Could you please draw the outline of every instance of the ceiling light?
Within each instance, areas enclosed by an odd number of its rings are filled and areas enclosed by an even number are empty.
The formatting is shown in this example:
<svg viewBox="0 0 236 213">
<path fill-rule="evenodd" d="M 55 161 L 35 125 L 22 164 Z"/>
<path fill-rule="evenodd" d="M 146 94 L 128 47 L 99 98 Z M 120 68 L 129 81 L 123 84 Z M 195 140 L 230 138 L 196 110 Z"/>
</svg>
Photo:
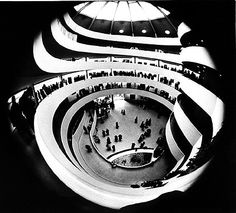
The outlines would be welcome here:
<svg viewBox="0 0 236 213">
<path fill-rule="evenodd" d="M 165 34 L 169 35 L 170 33 L 170 31 L 169 30 L 165 30 Z"/>
<path fill-rule="evenodd" d="M 142 33 L 146 33 L 148 31 L 144 29 L 143 28 Z"/>
<path fill-rule="evenodd" d="M 122 29 L 118 31 L 120 32 L 118 33 L 124 33 L 124 30 Z"/>
</svg>

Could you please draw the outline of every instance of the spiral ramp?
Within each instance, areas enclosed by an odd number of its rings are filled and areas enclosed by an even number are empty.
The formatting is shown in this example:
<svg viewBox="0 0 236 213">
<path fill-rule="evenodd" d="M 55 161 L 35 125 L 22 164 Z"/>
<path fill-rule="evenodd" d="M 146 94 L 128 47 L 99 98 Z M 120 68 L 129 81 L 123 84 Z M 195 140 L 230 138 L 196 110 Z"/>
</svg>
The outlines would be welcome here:
<svg viewBox="0 0 236 213">
<path fill-rule="evenodd" d="M 105 60 L 80 60 L 70 61 L 55 57 L 48 52 L 43 40 L 43 31 L 34 41 L 33 52 L 35 61 L 40 68 L 46 72 L 63 74 L 73 72 L 81 72 L 93 70 L 111 70 L 118 69 L 139 71 L 173 79 L 175 83 L 179 82 L 179 88 L 171 86 L 157 80 L 148 79 L 135 76 L 120 76 L 110 75 L 91 79 L 86 76 L 84 80 L 72 83 L 60 88 L 42 100 L 37 108 L 34 123 L 36 139 L 41 152 L 47 163 L 61 181 L 79 195 L 100 205 L 116 209 L 132 204 L 144 202 L 152 200 L 164 193 L 175 190 L 184 191 L 189 188 L 192 184 L 205 169 L 209 163 L 209 159 L 204 161 L 196 168 L 190 171 L 188 165 L 194 157 L 198 155 L 199 150 L 206 148 L 213 143 L 213 139 L 222 128 L 224 117 L 224 104 L 219 95 L 212 88 L 183 74 L 184 71 L 191 72 L 191 65 L 196 64 L 205 68 L 205 73 L 210 72 L 218 72 L 203 43 L 197 45 L 193 41 L 183 47 L 180 54 L 166 53 L 144 50 L 85 44 L 76 37 L 80 33 L 92 39 L 107 40 L 114 41 L 118 36 L 121 41 L 123 36 L 109 35 L 103 37 L 102 33 L 91 31 L 77 25 L 69 14 L 65 14 L 63 24 L 58 18 L 52 22 L 50 28 L 51 34 L 56 43 L 66 51 L 75 53 L 95 55 L 100 54 L 108 56 L 103 58 Z M 129 94 L 129 93 L 141 95 L 152 99 L 162 104 L 171 111 L 165 130 L 165 135 L 169 151 L 176 162 L 170 173 L 174 175 L 160 179 L 165 185 L 158 187 L 144 187 L 134 188 L 107 180 L 92 170 L 81 155 L 79 146 L 75 143 L 75 138 L 80 138 L 82 129 L 80 124 L 76 137 L 72 137 L 72 142 L 67 141 L 68 129 L 75 113 L 91 101 L 99 97 L 111 94 Z M 59 135 L 55 136 L 53 125 L 56 114 L 61 105 L 67 98 L 83 89 L 102 84 L 114 83 L 115 82 L 133 83 L 141 84 L 166 91 L 172 99 L 167 99 L 155 93 L 135 88 L 120 88 L 106 89 L 83 96 L 68 107 L 61 116 L 60 131 Z M 156 44 L 163 43 L 181 47 L 181 41 L 186 33 L 191 33 L 191 29 L 182 22 L 178 27 L 178 38 L 168 39 L 141 37 L 142 44 Z M 153 66 L 153 61 L 165 62 L 180 68 L 179 72 L 170 70 L 164 66 Z M 115 61 L 112 57 L 134 58 L 133 63 L 126 63 L 119 61 Z M 138 43 L 138 38 L 125 36 L 125 44 Z M 105 167 L 111 165 L 98 154 L 96 160 L 100 160 Z M 143 57 L 150 64 L 135 63 Z M 86 122 L 84 114 L 81 123 Z M 178 171 L 189 171 L 184 174 Z"/>
</svg>

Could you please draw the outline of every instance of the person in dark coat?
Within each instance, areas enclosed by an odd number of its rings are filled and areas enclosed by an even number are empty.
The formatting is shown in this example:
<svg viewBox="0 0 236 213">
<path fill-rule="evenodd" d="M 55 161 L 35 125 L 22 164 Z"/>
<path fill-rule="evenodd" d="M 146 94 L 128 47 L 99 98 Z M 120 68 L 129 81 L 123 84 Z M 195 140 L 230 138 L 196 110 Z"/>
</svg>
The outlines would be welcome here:
<svg viewBox="0 0 236 213">
<path fill-rule="evenodd" d="M 34 136 L 33 131 L 30 131 L 30 127 L 28 122 L 24 115 L 23 114 L 20 106 L 16 101 L 15 96 L 13 96 L 12 99 L 12 103 L 10 108 L 9 117 L 12 124 L 17 130 L 22 131 L 28 132 L 31 136 Z"/>
<path fill-rule="evenodd" d="M 105 137 L 106 135 L 106 134 L 105 130 L 102 130 L 102 136 Z"/>
<path fill-rule="evenodd" d="M 105 130 L 107 137 L 109 134 L 109 129 L 107 129 Z"/>
<path fill-rule="evenodd" d="M 116 129 L 120 128 L 119 127 L 119 125 L 117 121 L 116 123 Z"/>
<path fill-rule="evenodd" d="M 115 152 L 115 145 L 112 145 L 112 151 Z"/>
<path fill-rule="evenodd" d="M 135 147 L 135 143 L 132 143 L 131 148 L 132 149 L 136 148 Z"/>
<path fill-rule="evenodd" d="M 92 152 L 92 150 L 90 146 L 89 145 L 85 145 L 85 149 L 86 148 L 88 153 Z"/>
<path fill-rule="evenodd" d="M 107 144 L 110 144 L 111 142 L 110 137 L 107 137 Z"/>
<path fill-rule="evenodd" d="M 30 125 L 33 130 L 34 128 L 34 117 L 36 110 L 36 103 L 33 96 L 33 90 L 30 86 L 23 94 L 19 100 L 19 104 L 21 108 L 23 113 L 29 122 Z"/>
</svg>

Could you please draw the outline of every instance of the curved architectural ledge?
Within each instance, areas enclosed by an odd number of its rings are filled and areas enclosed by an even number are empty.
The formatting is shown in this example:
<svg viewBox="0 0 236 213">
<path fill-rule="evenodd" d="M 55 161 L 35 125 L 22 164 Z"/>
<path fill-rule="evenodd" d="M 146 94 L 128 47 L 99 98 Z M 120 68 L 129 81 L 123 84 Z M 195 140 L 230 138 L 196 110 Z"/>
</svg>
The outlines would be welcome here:
<svg viewBox="0 0 236 213">
<path fill-rule="evenodd" d="M 209 53 L 207 49 L 205 47 L 197 46 L 190 46 L 182 49 L 181 54 L 180 52 L 182 62 L 192 62 L 207 66 L 211 68 L 216 70 L 216 68 L 215 64 L 211 58 Z"/>
<path fill-rule="evenodd" d="M 40 33 L 38 37 L 34 40 L 33 51 L 34 58 L 38 66 L 44 71 L 52 73 L 58 73 L 71 72 L 83 70 L 98 69 L 130 69 L 141 70 L 156 73 L 162 74 L 171 77 L 179 78 L 178 77 L 182 76 L 181 74 L 173 71 L 170 71 L 166 69 L 158 67 L 145 65 L 134 63 L 111 62 L 94 62 L 88 61 L 90 62 L 82 61 L 68 61 L 56 58 L 49 54 L 46 50 L 43 43 L 42 38 L 42 33 Z M 181 62 L 177 60 L 178 61 L 171 61 L 165 57 L 149 57 L 154 59 L 161 59 L 165 61 L 169 61 L 172 65 L 174 63 L 181 64 Z M 143 57 L 148 58 L 148 55 L 146 53 L 142 55 L 138 54 L 134 56 L 139 56 Z M 128 50 L 126 54 L 122 55 L 130 57 L 132 54 Z M 113 54 L 112 50 L 110 54 Z"/>
<path fill-rule="evenodd" d="M 178 26 L 178 29 L 177 33 L 180 40 L 182 36 L 186 33 L 192 30 L 191 29 L 191 28 L 183 22 Z"/>
<path fill-rule="evenodd" d="M 196 83 L 197 82 L 192 82 L 187 79 L 183 79 L 183 81 L 181 81 L 181 89 L 198 105 L 211 117 L 213 126 L 213 138 L 221 128 L 223 124 L 224 116 L 224 104 L 222 100 L 210 91 L 202 86 Z"/>
<path fill-rule="evenodd" d="M 194 126 L 192 122 L 186 115 L 180 106 L 177 97 L 176 105 L 175 103 L 174 110 L 174 115 L 179 126 L 179 127 L 188 141 L 189 141 L 192 146 L 197 142 L 202 135 L 200 131 Z"/>
<path fill-rule="evenodd" d="M 157 52 L 132 49 L 127 49 L 111 47 L 104 47 L 92 45 L 88 45 L 73 41 L 72 39 L 64 35 L 60 28 L 60 24 L 59 20 L 56 20 L 51 23 L 51 30 L 53 37 L 59 45 L 60 45 L 68 49 L 80 52 L 85 52 L 101 54 L 123 55 L 135 56 L 153 58 L 170 61 L 178 63 L 181 63 L 180 55 L 168 53 L 159 53 Z"/>
<path fill-rule="evenodd" d="M 181 44 L 179 38 L 167 38 L 169 37 L 164 38 L 160 38 L 142 37 L 134 37 L 122 35 L 113 35 L 102 33 L 97 32 L 89 30 L 86 29 L 82 27 L 75 23 L 68 13 L 67 12 L 64 16 L 65 23 L 75 32 L 84 36 L 96 39 L 99 39 L 111 41 L 117 41 L 129 43 L 140 44 L 148 44 L 157 45 L 164 46 L 162 45 L 177 46 L 181 46 Z"/>
<path fill-rule="evenodd" d="M 147 148 L 148 149 L 136 148 L 138 149 L 133 149 L 125 150 L 119 153 L 117 153 L 113 155 L 108 156 L 107 159 L 115 166 L 117 166 L 129 169 L 135 169 L 142 168 L 151 164 L 152 162 L 153 149 Z M 150 160 L 146 162 L 140 162 L 136 164 L 138 165 L 132 164 L 132 160 L 130 160 L 132 157 L 133 156 L 137 156 L 138 154 L 145 155 L 149 155 Z M 126 162 L 128 161 L 124 158 L 127 157 L 127 159 L 129 159 L 130 162 Z"/>
<path fill-rule="evenodd" d="M 51 131 L 52 117 L 47 115 L 53 115 L 58 106 L 65 97 L 67 97 L 76 90 L 76 86 L 80 85 L 81 87 L 85 86 L 86 82 L 78 82 L 71 85 L 66 86 L 55 91 L 44 99 L 39 105 L 36 111 L 34 124 L 35 128 L 35 133 L 38 145 L 41 152 L 46 161 L 54 173 L 70 188 L 78 194 L 100 205 L 115 209 L 118 209 L 127 205 L 153 200 L 162 194 L 168 192 L 175 190 L 185 191 L 206 167 L 204 166 L 187 175 L 174 180 L 173 184 L 171 179 L 168 184 L 160 188 L 155 188 L 148 190 L 144 190 L 143 188 L 135 189 L 113 186 L 99 181 L 75 167 L 66 157 L 59 148 L 52 133 L 51 135 L 45 134 L 45 130 Z M 97 83 L 97 79 L 90 79 L 91 83 Z M 63 88 L 63 93 L 61 92 Z M 147 93 L 147 91 L 142 91 Z"/>
<path fill-rule="evenodd" d="M 69 148 L 67 140 L 67 131 L 71 120 L 76 111 L 91 101 L 99 97 L 105 96 L 113 94 L 130 94 L 142 95 L 142 96 L 150 98 L 162 104 L 170 110 L 172 111 L 173 107 L 173 104 L 169 102 L 169 101 L 158 95 L 150 92 L 135 89 L 121 88 L 115 88 L 117 89 L 112 89 L 104 90 L 97 92 L 93 93 L 82 98 L 72 105 L 69 110 L 68 110 L 64 116 L 61 127 L 61 135 L 63 146 L 66 152 L 72 161 L 78 168 L 80 167 L 76 160 L 73 156 Z M 102 156 L 104 160 L 108 161 L 107 160 L 99 151 L 96 146 L 95 142 L 93 140 L 93 136 L 92 134 L 95 128 L 95 124 L 94 122 L 92 129 L 91 127 L 90 136 L 91 142 L 98 154 Z M 53 134 L 53 133 L 50 129 L 48 130 L 44 130 L 44 134 L 45 136 Z M 64 94 L 66 93 L 66 90 L 68 86 L 61 88 L 61 89 Z M 78 89 L 79 85 L 73 87 L 74 91 L 78 91 Z M 54 113 L 53 111 L 52 113 L 48 114 L 48 117 L 53 117 Z M 169 94 L 173 95 L 173 92 Z M 74 85 L 69 85 L 72 86 Z M 48 112 L 43 112 L 46 113 Z"/>
</svg>

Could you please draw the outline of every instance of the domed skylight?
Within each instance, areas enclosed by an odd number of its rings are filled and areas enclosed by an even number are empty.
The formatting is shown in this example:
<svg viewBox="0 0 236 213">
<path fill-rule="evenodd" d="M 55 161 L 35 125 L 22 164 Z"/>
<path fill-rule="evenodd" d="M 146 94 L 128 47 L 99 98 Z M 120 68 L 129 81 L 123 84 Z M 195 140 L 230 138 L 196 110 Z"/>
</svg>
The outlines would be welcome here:
<svg viewBox="0 0 236 213">
<path fill-rule="evenodd" d="M 153 37 L 157 38 L 162 37 L 169 37 L 173 38 L 177 37 L 177 30 L 179 23 L 176 19 L 171 16 L 170 12 L 163 8 L 158 6 L 151 2 L 139 1 L 101 1 L 91 2 L 90 1 L 77 4 L 70 13 L 72 20 L 78 25 L 82 27 L 91 31 L 113 35 L 122 35 L 136 37 Z"/>
<path fill-rule="evenodd" d="M 96 18 L 96 19 L 114 21 L 144 21 L 153 20 L 161 18 L 163 18 L 168 15 L 169 15 L 169 11 L 166 10 L 160 7 L 156 7 L 151 4 L 147 2 L 139 1 L 141 2 L 133 1 L 128 2 L 124 1 L 112 1 L 110 2 L 100 1 L 98 2 L 90 2 L 82 3 L 74 7 L 76 11 L 80 13 L 93 19 Z"/>
</svg>

